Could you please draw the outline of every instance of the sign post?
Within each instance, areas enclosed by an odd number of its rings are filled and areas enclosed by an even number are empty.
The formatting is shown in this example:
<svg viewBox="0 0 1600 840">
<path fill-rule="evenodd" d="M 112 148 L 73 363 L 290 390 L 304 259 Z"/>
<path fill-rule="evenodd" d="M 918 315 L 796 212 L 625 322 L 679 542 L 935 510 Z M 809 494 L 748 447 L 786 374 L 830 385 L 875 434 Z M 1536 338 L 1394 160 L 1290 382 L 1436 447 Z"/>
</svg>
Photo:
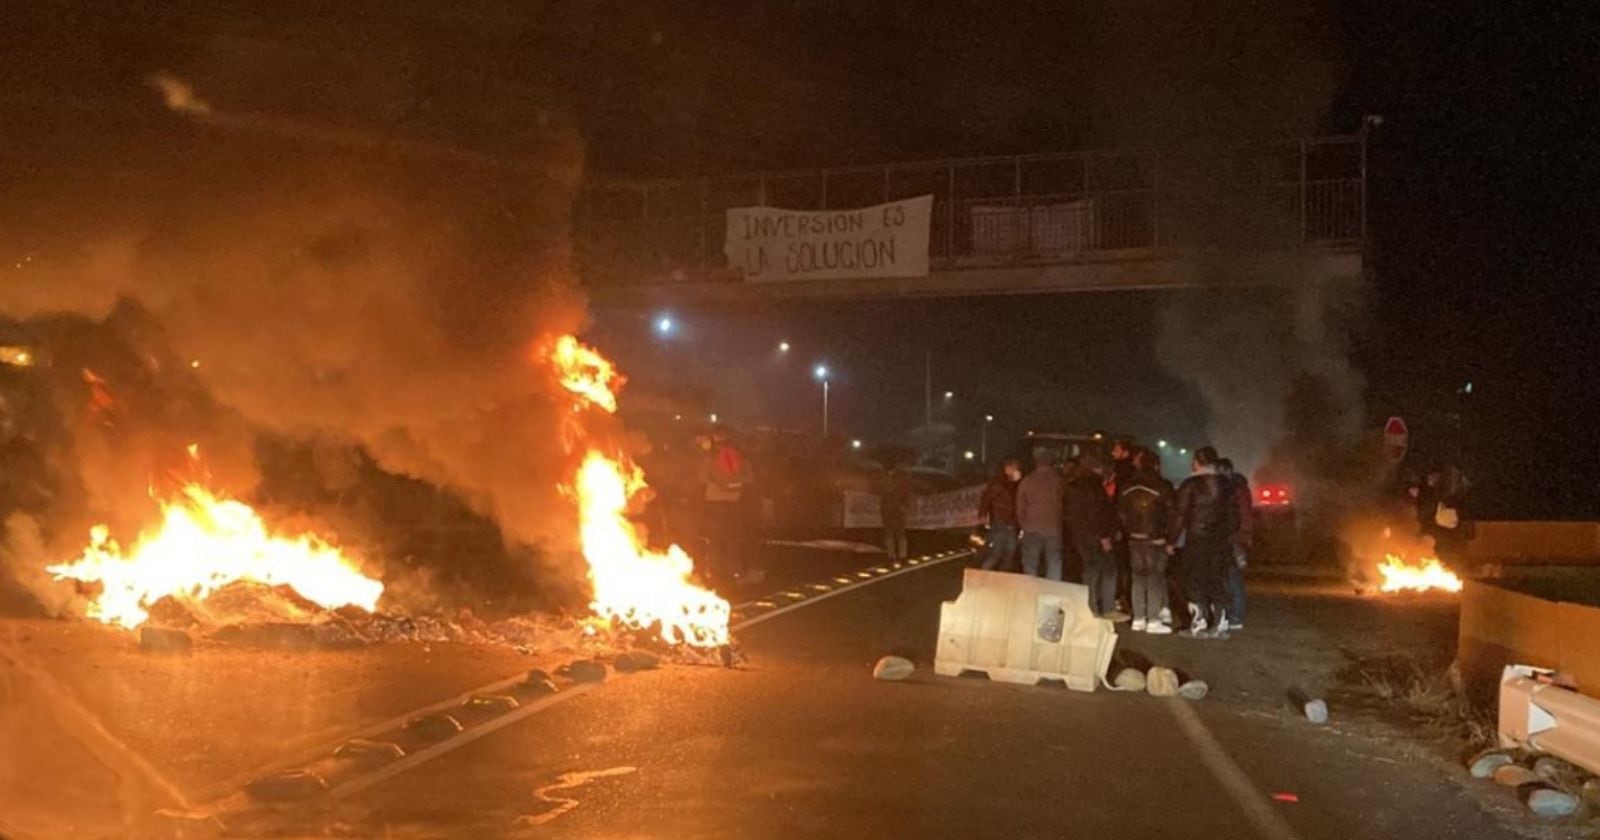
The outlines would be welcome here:
<svg viewBox="0 0 1600 840">
<path fill-rule="evenodd" d="M 1386 456 L 1391 463 L 1398 463 L 1402 461 L 1407 453 L 1409 441 L 1409 430 L 1403 418 L 1399 416 L 1391 416 L 1387 421 L 1383 429 L 1384 449 Z"/>
</svg>

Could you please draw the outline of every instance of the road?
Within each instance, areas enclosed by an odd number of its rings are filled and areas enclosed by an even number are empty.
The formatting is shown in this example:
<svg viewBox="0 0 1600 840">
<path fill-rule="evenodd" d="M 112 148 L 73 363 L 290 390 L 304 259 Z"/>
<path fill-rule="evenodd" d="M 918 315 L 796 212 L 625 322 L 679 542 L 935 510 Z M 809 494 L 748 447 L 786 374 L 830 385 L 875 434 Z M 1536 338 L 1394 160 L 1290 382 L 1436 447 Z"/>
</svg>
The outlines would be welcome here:
<svg viewBox="0 0 1600 840">
<path fill-rule="evenodd" d="M 611 678 L 596 688 L 344 799 L 294 814 L 275 833 L 390 837 L 1062 837 L 1473 838 L 1514 837 L 1477 806 L 1462 786 L 1400 744 L 1301 722 L 1265 693 L 1220 681 L 1211 698 L 1195 703 L 1102 691 L 1090 694 L 931 675 L 939 603 L 957 594 L 963 560 L 906 573 L 795 609 L 742 633 L 750 661 L 738 669 L 682 666 Z M 1197 669 L 1210 659 L 1236 661 L 1270 649 L 1264 637 L 1254 644 L 1124 637 L 1149 656 Z M 877 682 L 868 676 L 875 658 L 890 651 L 906 653 L 922 668 L 904 683 Z M 1294 595 L 1258 596 L 1256 622 L 1265 634 L 1292 616 Z M 863 561 L 829 553 L 785 574 L 823 579 Z"/>
</svg>

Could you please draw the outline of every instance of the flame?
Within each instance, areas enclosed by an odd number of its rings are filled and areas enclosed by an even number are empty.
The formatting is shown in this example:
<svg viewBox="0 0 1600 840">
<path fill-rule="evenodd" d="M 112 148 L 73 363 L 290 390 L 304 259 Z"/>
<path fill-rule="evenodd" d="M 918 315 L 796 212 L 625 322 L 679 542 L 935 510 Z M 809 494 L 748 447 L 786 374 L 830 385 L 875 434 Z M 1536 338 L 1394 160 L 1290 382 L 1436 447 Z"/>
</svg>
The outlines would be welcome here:
<svg viewBox="0 0 1600 840">
<path fill-rule="evenodd" d="M 561 385 L 587 402 L 609 413 L 615 413 L 618 406 L 616 393 L 625 381 L 617 372 L 613 364 L 593 348 L 582 344 L 573 336 L 567 335 L 558 339 L 551 354 L 551 359 L 557 369 Z"/>
<path fill-rule="evenodd" d="M 1421 591 L 1440 589 L 1452 592 L 1460 592 L 1463 586 L 1461 579 L 1447 568 L 1436 558 L 1424 558 L 1416 564 L 1411 564 L 1398 555 L 1389 553 L 1378 568 L 1383 580 L 1380 588 L 1382 592 Z"/>
<path fill-rule="evenodd" d="M 149 618 L 148 608 L 163 597 L 198 600 L 229 584 L 243 580 L 268 586 L 284 585 L 325 609 L 353 605 L 372 611 L 383 591 L 383 583 L 365 576 L 334 547 L 312 534 L 284 538 L 270 534 L 256 511 L 244 503 L 218 496 L 199 484 L 185 484 L 177 501 L 162 504 L 163 521 L 158 530 L 141 536 L 131 552 L 124 552 L 102 524 L 91 529 L 90 545 L 76 561 L 46 567 L 56 578 L 102 584 L 102 590 L 88 608 L 89 617 L 134 630 Z"/>
<path fill-rule="evenodd" d="M 701 648 L 727 644 L 730 607 L 726 600 L 692 582 L 694 562 L 677 544 L 660 553 L 647 548 L 625 514 L 629 499 L 646 485 L 638 469 L 590 450 L 572 485 L 579 504 L 580 534 L 594 594 L 589 607 L 604 618 L 630 628 L 657 628 L 661 638 L 670 644 L 684 643 Z"/>
<path fill-rule="evenodd" d="M 640 469 L 624 456 L 612 457 L 590 445 L 569 489 L 578 506 L 580 539 L 594 593 L 589 607 L 605 621 L 636 629 L 654 629 L 665 642 L 711 648 L 729 643 L 730 606 L 727 600 L 693 582 L 694 561 L 676 544 L 661 552 L 649 549 L 626 513 L 632 500 L 649 488 Z M 625 380 L 599 352 L 566 335 L 557 341 L 549 356 L 562 386 L 580 398 L 579 410 L 586 405 L 613 414 L 617 408 L 616 392 Z"/>
</svg>

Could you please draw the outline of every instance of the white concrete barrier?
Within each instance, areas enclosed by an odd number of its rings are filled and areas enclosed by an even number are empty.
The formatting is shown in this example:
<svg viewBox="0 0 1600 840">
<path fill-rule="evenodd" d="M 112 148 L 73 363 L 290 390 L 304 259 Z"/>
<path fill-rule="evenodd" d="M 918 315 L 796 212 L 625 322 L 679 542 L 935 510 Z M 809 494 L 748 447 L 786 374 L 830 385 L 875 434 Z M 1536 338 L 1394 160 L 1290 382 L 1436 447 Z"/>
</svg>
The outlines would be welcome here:
<svg viewBox="0 0 1600 840">
<path fill-rule="evenodd" d="M 1500 689 L 1499 706 L 1499 735 L 1502 746 L 1525 748 L 1554 755 L 1595 773 L 1600 773 L 1600 701 L 1538 678 L 1549 671 L 1522 665 L 1512 665 L 1505 669 Z"/>
<path fill-rule="evenodd" d="M 966 569 L 962 591 L 956 601 L 943 603 L 935 661 L 935 673 L 952 677 L 966 671 L 983 672 L 995 681 L 1032 684 L 1044 679 L 1058 679 L 1074 690 L 1093 692 L 1105 676 L 1117 638 L 1112 622 L 1095 617 L 1089 608 L 1087 587 L 1017 574 Z"/>
</svg>

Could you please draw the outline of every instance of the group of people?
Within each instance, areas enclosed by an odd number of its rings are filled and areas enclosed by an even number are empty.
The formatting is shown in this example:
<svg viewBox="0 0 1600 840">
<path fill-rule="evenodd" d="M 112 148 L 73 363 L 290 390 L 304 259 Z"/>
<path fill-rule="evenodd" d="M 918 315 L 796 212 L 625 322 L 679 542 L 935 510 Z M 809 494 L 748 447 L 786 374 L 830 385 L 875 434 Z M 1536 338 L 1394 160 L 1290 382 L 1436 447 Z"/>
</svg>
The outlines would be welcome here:
<svg viewBox="0 0 1600 840">
<path fill-rule="evenodd" d="M 1158 453 L 1120 440 L 1112 445 L 1109 461 L 1093 451 L 1058 466 L 1051 450 L 1034 451 L 1034 469 L 1024 476 L 1021 461 L 1008 459 L 980 496 L 979 514 L 988 527 L 982 568 L 1009 571 L 1063 580 L 1068 547 L 1077 561 L 1093 613 L 1116 622 L 1131 621 L 1132 630 L 1165 635 L 1177 630 L 1172 605 L 1188 605 L 1184 632 L 1199 637 L 1220 637 L 1243 629 L 1246 607 L 1243 574 L 1252 542 L 1252 501 L 1247 479 L 1210 446 L 1198 449 L 1193 457 L 1192 474 L 1175 489 L 1162 476 Z"/>
</svg>

